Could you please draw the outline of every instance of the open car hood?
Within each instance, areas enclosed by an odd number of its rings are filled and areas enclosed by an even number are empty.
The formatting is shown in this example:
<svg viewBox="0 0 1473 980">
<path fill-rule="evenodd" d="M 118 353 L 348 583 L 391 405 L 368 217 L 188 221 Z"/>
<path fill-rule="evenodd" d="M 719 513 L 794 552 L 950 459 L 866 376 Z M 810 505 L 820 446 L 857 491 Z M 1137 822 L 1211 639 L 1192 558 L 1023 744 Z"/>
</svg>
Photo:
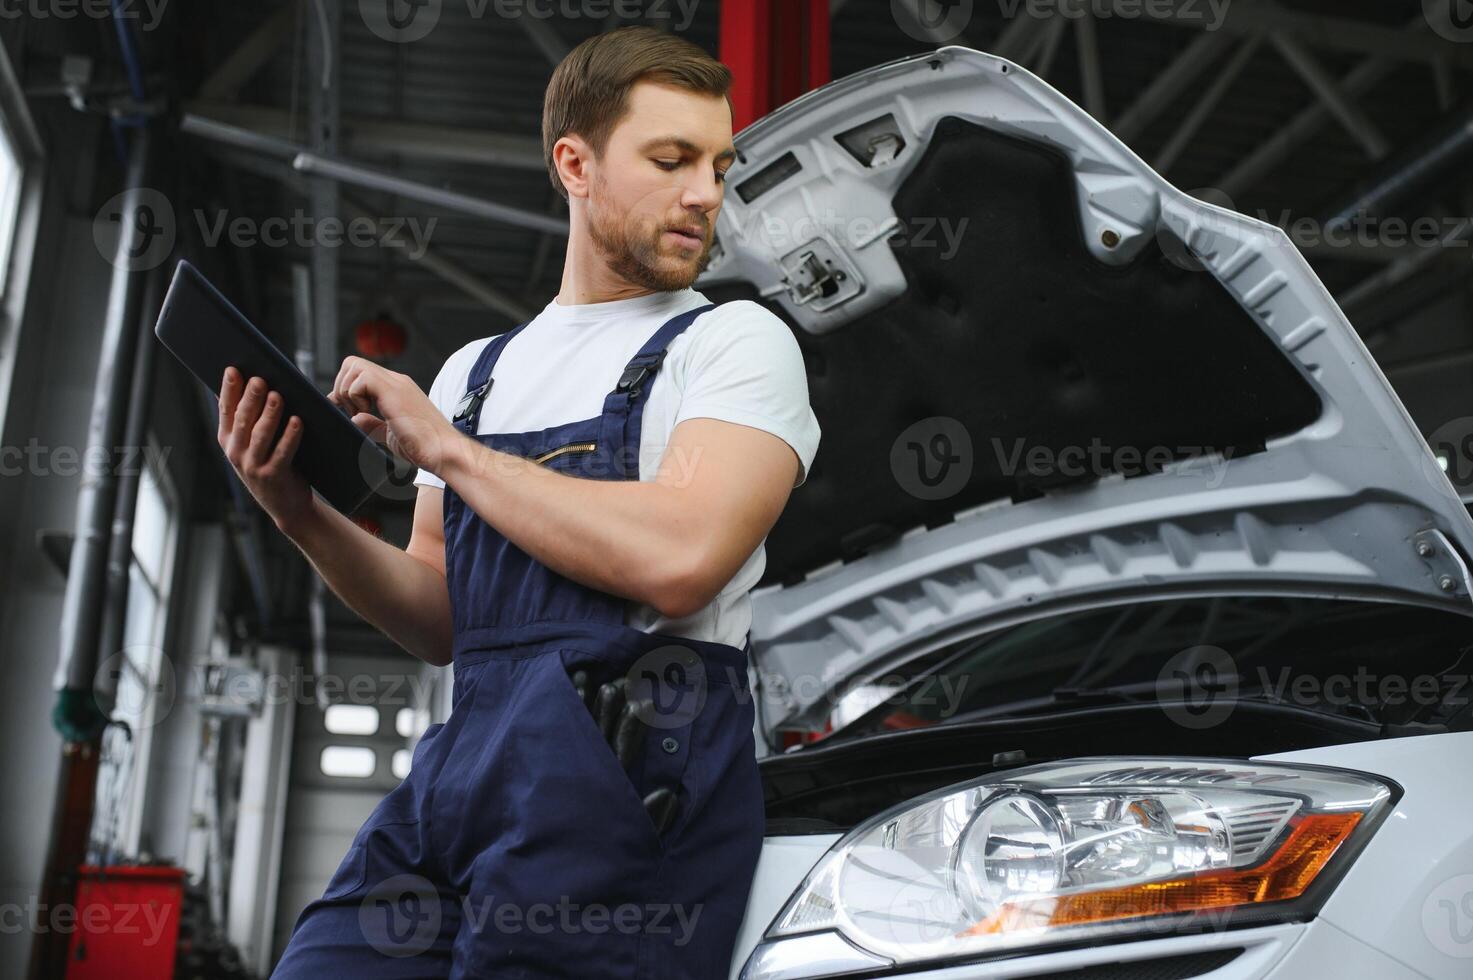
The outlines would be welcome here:
<svg viewBox="0 0 1473 980">
<path fill-rule="evenodd" d="M 1191 198 L 1165 181 L 1101 125 L 1038 77 L 1000 58 L 955 46 L 870 69 L 813 91 L 741 131 L 711 263 L 699 284 L 710 298 L 760 301 L 790 323 L 804 352 L 823 440 L 809 476 L 767 539 L 768 573 L 754 595 L 753 649 L 762 682 L 762 728 L 819 727 L 836 689 L 945 639 L 1078 605 L 1175 592 L 1286 592 L 1414 602 L 1469 611 L 1473 523 L 1405 409 L 1324 286 L 1280 229 Z"/>
</svg>

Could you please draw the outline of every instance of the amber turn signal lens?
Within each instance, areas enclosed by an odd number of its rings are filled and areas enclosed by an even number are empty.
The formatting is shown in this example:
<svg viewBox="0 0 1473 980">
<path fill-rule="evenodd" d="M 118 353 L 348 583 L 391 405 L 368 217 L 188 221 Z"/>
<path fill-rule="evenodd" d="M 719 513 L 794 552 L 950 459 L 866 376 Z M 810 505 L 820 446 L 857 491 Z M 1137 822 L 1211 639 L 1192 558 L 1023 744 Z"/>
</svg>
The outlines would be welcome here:
<svg viewBox="0 0 1473 980">
<path fill-rule="evenodd" d="M 1290 832 L 1278 850 L 1255 867 L 1206 871 L 1187 877 L 1069 895 L 1009 902 L 958 936 L 996 935 L 1018 931 L 1116 921 L 1135 917 L 1169 915 L 1260 904 L 1296 898 L 1302 894 L 1361 820 L 1361 812 L 1307 814 L 1290 820 Z"/>
</svg>

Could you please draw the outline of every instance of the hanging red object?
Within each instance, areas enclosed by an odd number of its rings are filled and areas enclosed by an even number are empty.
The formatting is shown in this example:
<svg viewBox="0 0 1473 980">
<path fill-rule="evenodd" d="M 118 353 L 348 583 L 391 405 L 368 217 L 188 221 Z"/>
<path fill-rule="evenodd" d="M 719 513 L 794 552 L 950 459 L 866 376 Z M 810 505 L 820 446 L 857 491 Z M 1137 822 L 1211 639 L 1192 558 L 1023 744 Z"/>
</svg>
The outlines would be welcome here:
<svg viewBox="0 0 1473 980">
<path fill-rule="evenodd" d="M 355 341 L 358 352 L 361 356 L 379 360 L 395 358 L 403 354 L 407 343 L 406 334 L 402 326 L 383 315 L 362 321 L 355 327 Z"/>
<path fill-rule="evenodd" d="M 732 70 L 733 127 L 736 132 L 769 112 L 830 80 L 830 33 L 829 0 L 726 0 L 721 4 L 719 59 Z"/>
</svg>

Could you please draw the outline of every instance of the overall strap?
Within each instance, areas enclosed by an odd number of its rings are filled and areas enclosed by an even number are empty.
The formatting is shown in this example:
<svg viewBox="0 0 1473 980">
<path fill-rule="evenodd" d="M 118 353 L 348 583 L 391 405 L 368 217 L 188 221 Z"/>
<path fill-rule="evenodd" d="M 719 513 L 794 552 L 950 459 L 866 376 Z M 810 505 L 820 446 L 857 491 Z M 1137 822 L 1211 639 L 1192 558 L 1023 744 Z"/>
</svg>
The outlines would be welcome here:
<svg viewBox="0 0 1473 980">
<path fill-rule="evenodd" d="M 452 423 L 472 436 L 476 434 L 482 405 L 492 385 L 492 371 L 502 351 L 511 338 L 528 325 L 528 321 L 493 338 L 483 349 L 473 366 L 468 377 L 467 389 L 452 418 Z"/>
<path fill-rule="evenodd" d="M 644 405 L 644 395 L 666 356 L 668 345 L 703 313 L 715 308 L 715 304 L 707 304 L 669 318 L 629 361 L 613 391 L 606 396 L 603 412 L 607 427 L 613 430 L 622 429 L 622 445 L 637 447 Z M 616 461 L 624 478 L 637 478 L 637 455 L 633 460 L 628 452 L 616 453 Z"/>
</svg>

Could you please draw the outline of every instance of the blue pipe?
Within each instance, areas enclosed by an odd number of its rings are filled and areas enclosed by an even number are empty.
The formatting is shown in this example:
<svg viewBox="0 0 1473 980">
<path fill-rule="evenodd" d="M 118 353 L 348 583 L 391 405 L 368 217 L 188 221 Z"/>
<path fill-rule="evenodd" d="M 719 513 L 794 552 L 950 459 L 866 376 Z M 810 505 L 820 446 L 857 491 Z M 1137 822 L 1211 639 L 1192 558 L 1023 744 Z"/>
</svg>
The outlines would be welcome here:
<svg viewBox="0 0 1473 980">
<path fill-rule="evenodd" d="M 141 104 L 147 99 L 141 62 L 135 39 L 129 25 L 121 15 L 121 0 L 110 0 L 110 7 L 123 61 L 127 72 L 131 93 L 137 103 Z M 110 125 L 115 151 L 120 162 L 127 162 L 127 142 L 123 134 L 124 127 L 140 127 L 147 123 L 147 117 L 142 114 L 112 118 Z"/>
<path fill-rule="evenodd" d="M 146 98 L 142 67 L 134 36 L 127 22 L 121 17 L 121 0 L 110 0 L 110 7 L 124 62 L 127 70 L 130 86 L 134 99 L 141 104 Z"/>
</svg>

